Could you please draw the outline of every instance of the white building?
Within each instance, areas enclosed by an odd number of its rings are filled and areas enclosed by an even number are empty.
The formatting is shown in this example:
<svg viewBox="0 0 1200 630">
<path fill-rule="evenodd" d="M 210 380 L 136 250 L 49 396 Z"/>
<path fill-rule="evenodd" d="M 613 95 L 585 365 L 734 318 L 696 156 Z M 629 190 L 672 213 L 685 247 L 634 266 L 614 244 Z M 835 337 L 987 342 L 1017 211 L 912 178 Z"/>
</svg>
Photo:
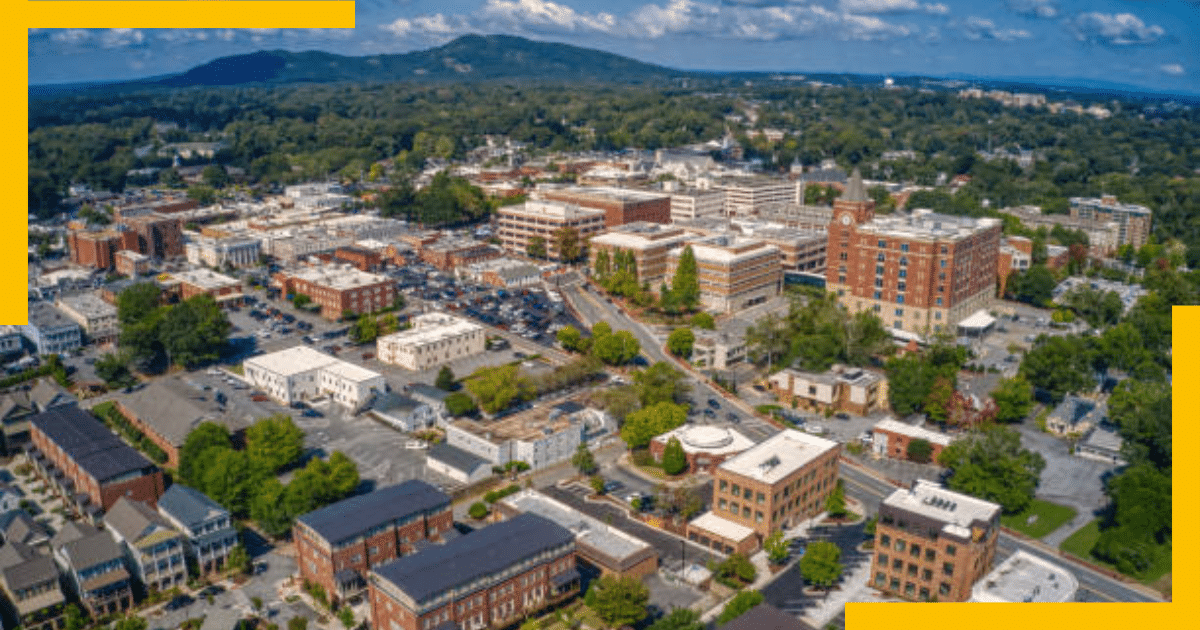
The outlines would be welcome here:
<svg viewBox="0 0 1200 630">
<path fill-rule="evenodd" d="M 185 248 L 187 259 L 193 265 L 206 265 L 212 267 L 221 268 L 227 263 L 236 268 L 250 267 L 258 264 L 262 250 L 262 239 L 250 237 L 231 237 L 217 238 L 201 236 L 193 239 L 186 243 Z"/>
<path fill-rule="evenodd" d="M 723 217 L 725 213 L 726 193 L 722 190 L 714 190 L 688 189 L 672 190 L 668 189 L 671 200 L 671 221 L 687 220 L 708 217 Z"/>
<path fill-rule="evenodd" d="M 16 353 L 22 351 L 22 340 L 21 331 L 18 326 L 10 325 L 0 325 L 0 355 L 4 355 Z"/>
<path fill-rule="evenodd" d="M 785 203 L 803 204 L 802 182 L 796 181 L 756 177 L 754 178 L 729 178 L 713 182 L 710 188 L 725 192 L 725 214 L 730 217 L 755 215 L 760 209 Z"/>
<path fill-rule="evenodd" d="M 94 294 L 88 293 L 67 297 L 61 297 L 56 301 L 56 305 L 63 314 L 77 323 L 83 328 L 90 340 L 97 342 L 110 341 L 115 341 L 119 335 L 120 325 L 118 319 L 116 307 L 104 301 Z"/>
<path fill-rule="evenodd" d="M 512 415 L 496 421 L 485 423 L 472 420 L 458 420 L 446 425 L 446 443 L 484 459 L 495 465 L 502 465 L 510 461 L 524 461 L 535 470 L 570 459 L 582 441 L 587 425 L 604 421 L 596 415 L 600 413 L 569 400 L 553 405 L 540 405 L 529 411 Z"/>
<path fill-rule="evenodd" d="M 400 366 L 410 370 L 418 371 L 445 364 L 453 360 L 485 352 L 486 336 L 483 327 L 461 318 L 444 313 L 433 312 L 413 318 L 413 328 L 382 337 L 377 340 L 377 355 L 380 361 Z"/>
<path fill-rule="evenodd" d="M 1058 603 L 1074 601 L 1079 584 L 1076 577 L 1062 567 L 1018 549 L 1013 555 L 998 565 L 974 585 L 969 602 L 1014 603 Z"/>
<path fill-rule="evenodd" d="M 306 346 L 302 345 L 284 350 L 247 359 L 243 365 L 245 377 L 254 385 L 282 404 L 328 395 L 342 406 L 356 410 L 369 402 L 375 394 L 386 392 L 387 386 L 384 377 L 376 372 L 337 359 Z"/>
<path fill-rule="evenodd" d="M 542 278 L 542 270 L 537 266 L 529 263 L 508 258 L 500 258 L 493 260 L 472 264 L 465 268 L 460 268 L 459 274 L 477 283 L 508 289 L 516 289 L 534 286 L 541 284 Z"/>
</svg>

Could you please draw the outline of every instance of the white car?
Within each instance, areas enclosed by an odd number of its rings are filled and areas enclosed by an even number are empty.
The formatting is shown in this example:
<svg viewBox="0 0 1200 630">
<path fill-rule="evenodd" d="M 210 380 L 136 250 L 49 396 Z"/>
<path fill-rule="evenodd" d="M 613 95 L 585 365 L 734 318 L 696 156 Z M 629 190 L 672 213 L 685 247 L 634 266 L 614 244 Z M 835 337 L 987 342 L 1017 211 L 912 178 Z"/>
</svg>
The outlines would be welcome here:
<svg viewBox="0 0 1200 630">
<path fill-rule="evenodd" d="M 806 424 L 804 428 L 805 431 L 811 434 L 818 435 L 822 435 L 826 432 L 824 427 L 820 425 L 812 424 Z"/>
<path fill-rule="evenodd" d="M 428 442 L 421 440 L 408 440 L 405 445 L 405 449 L 416 450 L 423 450 L 428 448 Z"/>
</svg>

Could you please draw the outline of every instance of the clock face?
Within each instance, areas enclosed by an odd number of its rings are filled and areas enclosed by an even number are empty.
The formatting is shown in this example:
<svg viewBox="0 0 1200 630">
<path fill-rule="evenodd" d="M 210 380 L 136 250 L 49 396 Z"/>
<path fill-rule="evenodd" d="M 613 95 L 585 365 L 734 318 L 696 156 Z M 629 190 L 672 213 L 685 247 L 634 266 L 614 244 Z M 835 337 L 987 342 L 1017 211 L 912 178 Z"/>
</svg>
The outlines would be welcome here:
<svg viewBox="0 0 1200 630">
<path fill-rule="evenodd" d="M 841 217 L 841 223 L 844 225 L 850 225 L 852 221 L 852 217 L 848 214 L 843 214 Z"/>
</svg>

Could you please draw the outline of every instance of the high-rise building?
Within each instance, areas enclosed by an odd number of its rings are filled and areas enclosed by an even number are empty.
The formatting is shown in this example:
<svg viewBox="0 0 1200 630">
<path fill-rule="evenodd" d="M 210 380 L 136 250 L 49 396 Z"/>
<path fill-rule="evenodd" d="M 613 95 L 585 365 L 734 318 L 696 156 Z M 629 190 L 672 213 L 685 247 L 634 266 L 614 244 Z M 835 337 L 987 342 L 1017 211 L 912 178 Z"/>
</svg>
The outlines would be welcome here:
<svg viewBox="0 0 1200 630">
<path fill-rule="evenodd" d="M 673 226 L 644 222 L 636 222 L 612 228 L 592 238 L 589 244 L 590 269 L 595 269 L 596 259 L 601 252 L 606 252 L 611 261 L 616 251 L 623 251 L 633 254 L 639 283 L 648 282 L 653 289 L 657 289 L 662 282 L 670 282 L 667 272 L 669 252 L 682 243 L 690 236 L 688 232 Z"/>
<path fill-rule="evenodd" d="M 911 213 L 874 217 L 874 203 L 866 193 L 860 173 L 855 170 L 841 199 L 835 200 L 833 221 L 828 228 L 827 287 L 850 312 L 873 311 L 890 328 L 922 334 L 950 327 L 991 303 L 995 295 L 1001 233 L 999 219 L 950 216 L 919 209 Z"/>
<path fill-rule="evenodd" d="M 557 260 L 560 256 L 556 233 L 563 228 L 572 228 L 578 233 L 581 248 L 591 236 L 601 231 L 605 224 L 605 211 L 562 202 L 532 200 L 519 205 L 501 207 L 497 211 L 497 234 L 506 250 L 523 255 L 529 253 L 531 245 L 541 238 L 547 257 Z"/>
<path fill-rule="evenodd" d="M 670 194 L 613 187 L 589 187 L 575 186 L 557 187 L 549 186 L 538 188 L 534 195 L 546 200 L 576 205 L 582 208 L 598 209 L 604 211 L 604 227 L 612 227 L 640 221 L 659 223 L 670 223 L 672 202 Z"/>
<path fill-rule="evenodd" d="M 699 280 L 701 306 L 705 309 L 720 312 L 732 312 L 764 302 L 782 293 L 782 259 L 778 248 L 761 240 L 726 234 L 705 237 L 689 239 L 683 245 L 669 251 L 666 278 L 673 278 L 685 249 L 690 247 L 696 260 Z"/>
<path fill-rule="evenodd" d="M 1088 198 L 1074 197 L 1070 199 L 1070 214 L 1072 218 L 1105 222 L 1115 222 L 1118 226 L 1118 246 L 1129 244 L 1136 249 L 1144 245 L 1149 237 L 1152 220 L 1152 210 L 1142 205 L 1118 203 L 1116 196 L 1106 195 L 1100 198 Z"/>
</svg>

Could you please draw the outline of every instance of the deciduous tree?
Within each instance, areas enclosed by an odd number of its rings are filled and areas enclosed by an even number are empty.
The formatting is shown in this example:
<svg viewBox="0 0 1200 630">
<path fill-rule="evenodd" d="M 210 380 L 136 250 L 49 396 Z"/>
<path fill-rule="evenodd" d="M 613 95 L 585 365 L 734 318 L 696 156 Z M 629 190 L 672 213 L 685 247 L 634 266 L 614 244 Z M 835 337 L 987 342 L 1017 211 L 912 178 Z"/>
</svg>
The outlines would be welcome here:
<svg viewBox="0 0 1200 630">
<path fill-rule="evenodd" d="M 631 449 L 645 447 L 655 437 L 680 426 L 686 422 L 687 415 L 684 407 L 668 402 L 661 402 L 652 406 L 644 408 L 629 414 L 626 418 L 620 433 L 622 438 Z"/>
<path fill-rule="evenodd" d="M 589 605 L 598 616 L 613 628 L 635 623 L 645 618 L 647 605 L 649 601 L 649 589 L 637 579 L 630 577 L 615 578 L 611 576 L 604 576 L 593 583 L 589 597 L 591 602 Z"/>
<path fill-rule="evenodd" d="M 676 329 L 671 332 L 668 338 L 667 343 L 668 350 L 674 355 L 685 359 L 690 357 L 695 340 L 695 336 L 691 329 L 686 327 L 682 327 Z"/>
<path fill-rule="evenodd" d="M 814 541 L 807 546 L 804 554 L 799 563 L 801 574 L 805 581 L 816 586 L 827 589 L 832 587 L 840 579 L 843 568 L 840 562 L 841 550 L 836 544 L 826 541 Z"/>
<path fill-rule="evenodd" d="M 683 472 L 687 467 L 687 462 L 686 455 L 680 442 L 677 438 L 671 437 L 665 446 L 662 456 L 662 466 L 665 473 L 669 475 L 677 475 Z"/>
</svg>

